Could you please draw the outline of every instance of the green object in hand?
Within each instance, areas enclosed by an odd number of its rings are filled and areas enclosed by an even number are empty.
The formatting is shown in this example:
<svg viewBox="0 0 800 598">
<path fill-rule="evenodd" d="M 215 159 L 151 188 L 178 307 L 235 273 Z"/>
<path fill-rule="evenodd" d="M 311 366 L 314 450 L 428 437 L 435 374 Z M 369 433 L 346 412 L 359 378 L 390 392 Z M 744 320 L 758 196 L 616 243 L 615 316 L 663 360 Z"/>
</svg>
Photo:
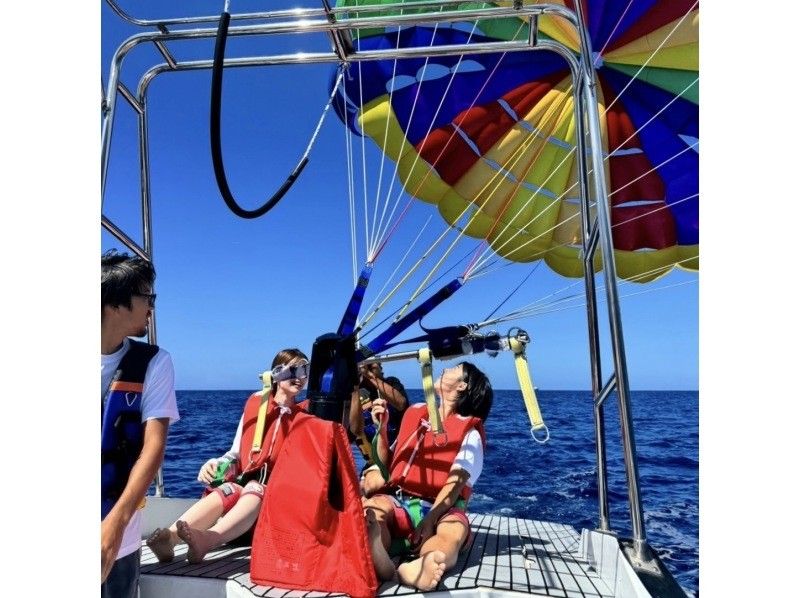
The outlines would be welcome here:
<svg viewBox="0 0 800 598">
<path fill-rule="evenodd" d="M 226 459 L 221 459 L 217 464 L 216 472 L 213 480 L 210 486 L 215 487 L 227 482 L 235 481 L 236 477 L 239 473 L 237 463 L 237 461 L 233 461 Z"/>
</svg>

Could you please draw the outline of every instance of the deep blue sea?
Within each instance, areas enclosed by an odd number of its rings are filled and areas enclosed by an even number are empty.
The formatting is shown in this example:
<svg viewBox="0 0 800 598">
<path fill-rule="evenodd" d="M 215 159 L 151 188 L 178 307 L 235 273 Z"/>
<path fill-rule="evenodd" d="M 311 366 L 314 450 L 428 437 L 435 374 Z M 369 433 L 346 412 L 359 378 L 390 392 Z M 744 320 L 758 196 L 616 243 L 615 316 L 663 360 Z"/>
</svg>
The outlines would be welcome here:
<svg viewBox="0 0 800 598">
<path fill-rule="evenodd" d="M 486 425 L 489 443 L 482 475 L 476 485 L 470 511 L 562 522 L 579 529 L 597 527 L 597 499 L 593 412 L 589 391 L 538 391 L 542 414 L 550 430 L 550 441 L 543 445 L 533 442 L 529 435 L 528 420 L 519 390 L 496 390 L 494 403 Z M 634 391 L 632 400 L 642 497 L 648 540 L 690 596 L 697 596 L 699 580 L 698 556 L 698 393 L 694 391 Z M 196 497 L 202 489 L 195 477 L 200 466 L 206 459 L 224 454 L 231 444 L 248 391 L 177 391 L 181 420 L 170 429 L 164 468 L 166 495 L 180 497 Z M 612 529 L 624 535 L 631 535 L 616 399 L 613 395 L 606 406 L 606 434 L 608 450 L 609 496 Z M 411 403 L 423 401 L 422 390 L 409 390 Z"/>
</svg>

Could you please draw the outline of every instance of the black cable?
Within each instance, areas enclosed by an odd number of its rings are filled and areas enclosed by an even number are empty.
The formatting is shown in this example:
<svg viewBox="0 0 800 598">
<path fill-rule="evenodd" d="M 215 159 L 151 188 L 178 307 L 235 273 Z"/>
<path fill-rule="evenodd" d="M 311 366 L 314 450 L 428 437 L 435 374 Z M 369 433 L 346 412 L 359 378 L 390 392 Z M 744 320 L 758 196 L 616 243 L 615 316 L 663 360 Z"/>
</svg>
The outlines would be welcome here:
<svg viewBox="0 0 800 598">
<path fill-rule="evenodd" d="M 227 180 L 222 157 L 220 128 L 221 114 L 221 103 L 224 55 L 230 18 L 230 12 L 224 11 L 221 16 L 215 43 L 214 60 L 212 72 L 210 118 L 211 152 L 215 176 L 220 192 L 228 208 L 239 217 L 250 219 L 259 217 L 271 210 L 292 186 L 308 162 L 308 157 L 304 156 L 281 186 L 269 200 L 257 209 L 251 210 L 244 209 L 238 205 L 231 192 Z"/>
</svg>

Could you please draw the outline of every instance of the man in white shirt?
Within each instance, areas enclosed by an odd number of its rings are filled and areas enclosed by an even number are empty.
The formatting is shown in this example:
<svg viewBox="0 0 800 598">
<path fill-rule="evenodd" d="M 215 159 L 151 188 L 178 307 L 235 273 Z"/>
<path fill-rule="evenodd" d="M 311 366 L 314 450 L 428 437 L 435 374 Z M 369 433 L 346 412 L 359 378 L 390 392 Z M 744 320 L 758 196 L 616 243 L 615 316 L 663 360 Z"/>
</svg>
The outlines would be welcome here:
<svg viewBox="0 0 800 598">
<path fill-rule="evenodd" d="M 146 260 L 111 251 L 103 255 L 101 261 L 102 310 L 101 315 L 101 393 L 103 446 L 102 450 L 101 593 L 104 598 L 136 598 L 138 590 L 141 536 L 141 507 L 145 495 L 162 462 L 169 424 L 179 419 L 174 388 L 174 371 L 170 355 L 162 349 L 128 339 L 146 335 L 148 320 L 156 302 L 153 287 L 155 272 L 151 263 Z M 131 427 L 130 416 L 136 419 Z"/>
</svg>

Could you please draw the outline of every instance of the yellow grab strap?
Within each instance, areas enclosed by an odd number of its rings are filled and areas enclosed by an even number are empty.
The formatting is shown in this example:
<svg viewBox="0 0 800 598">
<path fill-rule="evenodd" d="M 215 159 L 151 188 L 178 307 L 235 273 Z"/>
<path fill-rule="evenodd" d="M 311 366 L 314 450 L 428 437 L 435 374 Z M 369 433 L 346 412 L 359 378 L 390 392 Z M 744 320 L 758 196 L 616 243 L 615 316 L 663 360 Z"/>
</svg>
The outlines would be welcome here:
<svg viewBox="0 0 800 598">
<path fill-rule="evenodd" d="M 549 430 L 543 421 L 531 378 L 528 364 L 525 352 L 525 343 L 513 337 L 509 339 L 509 345 L 515 356 L 515 363 L 518 380 L 531 425 L 531 435 L 534 440 L 541 443 L 545 443 L 549 438 Z M 543 439 L 537 438 L 535 431 L 544 430 L 545 435 Z"/>
<path fill-rule="evenodd" d="M 423 387 L 428 413 L 428 418 L 433 430 L 434 438 L 442 433 L 442 424 L 436 402 L 432 372 L 432 364 L 431 351 L 426 348 L 418 350 L 418 360 L 421 365 Z"/>
<path fill-rule="evenodd" d="M 271 371 L 266 371 L 261 376 L 263 387 L 261 394 L 261 401 L 258 414 L 255 432 L 251 449 L 251 453 L 260 452 L 264 434 L 264 431 L 269 404 L 269 400 L 272 389 L 272 376 Z"/>
</svg>

